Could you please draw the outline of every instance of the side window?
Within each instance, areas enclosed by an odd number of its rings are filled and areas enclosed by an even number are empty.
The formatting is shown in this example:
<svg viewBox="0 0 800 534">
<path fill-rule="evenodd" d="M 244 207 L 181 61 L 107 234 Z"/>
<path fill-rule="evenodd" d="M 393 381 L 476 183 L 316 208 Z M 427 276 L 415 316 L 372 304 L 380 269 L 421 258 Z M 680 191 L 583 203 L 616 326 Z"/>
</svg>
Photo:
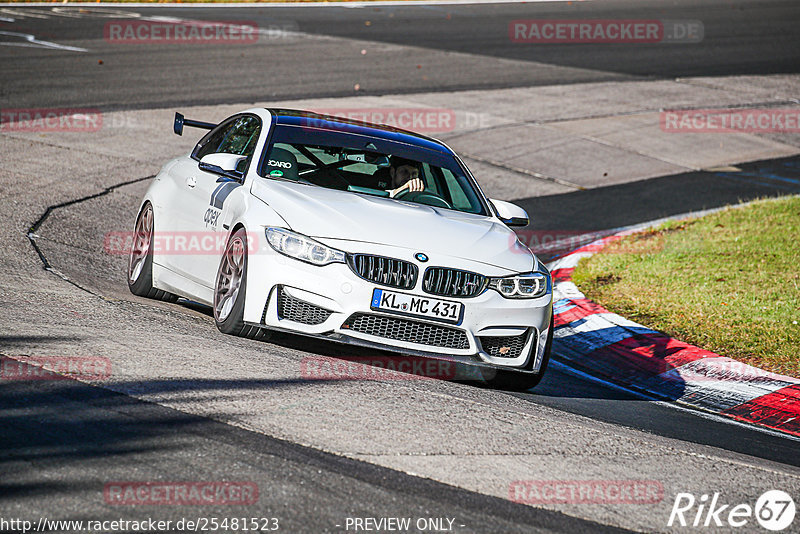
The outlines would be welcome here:
<svg viewBox="0 0 800 534">
<path fill-rule="evenodd" d="M 207 154 L 216 153 L 226 153 L 244 155 L 249 157 L 253 154 L 260 130 L 260 122 L 256 117 L 243 116 L 225 123 L 205 136 L 198 144 L 194 151 L 194 157 L 200 159 Z"/>
<path fill-rule="evenodd" d="M 220 144 L 227 134 L 230 129 L 234 126 L 235 121 L 229 121 L 219 126 L 215 129 L 211 131 L 199 141 L 193 152 L 193 157 L 199 160 L 204 156 L 211 153 L 215 153 Z"/>
<path fill-rule="evenodd" d="M 233 126 L 222 140 L 216 152 L 248 156 L 252 156 L 260 129 L 260 121 L 254 117 L 246 116 L 238 118 L 235 122 Z"/>
</svg>

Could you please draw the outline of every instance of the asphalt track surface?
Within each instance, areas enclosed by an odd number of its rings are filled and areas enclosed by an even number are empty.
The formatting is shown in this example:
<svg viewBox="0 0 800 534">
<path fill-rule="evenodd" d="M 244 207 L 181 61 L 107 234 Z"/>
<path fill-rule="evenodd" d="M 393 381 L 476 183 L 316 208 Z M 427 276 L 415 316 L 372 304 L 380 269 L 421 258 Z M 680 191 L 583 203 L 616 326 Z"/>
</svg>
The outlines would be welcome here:
<svg viewBox="0 0 800 534">
<path fill-rule="evenodd" d="M 71 106 L 112 110 L 246 102 L 281 98 L 353 96 L 355 83 L 365 95 L 567 84 L 591 81 L 672 78 L 679 76 L 795 73 L 800 65 L 800 6 L 795 2 L 657 2 L 644 6 L 631 2 L 335 8 L 251 8 L 225 12 L 225 18 L 256 21 L 259 25 L 288 24 L 306 34 L 340 37 L 354 42 L 332 50 L 326 40 L 306 40 L 301 46 L 277 45 L 245 54 L 238 48 L 214 47 L 211 55 L 202 47 L 150 46 L 145 54 L 138 48 L 115 47 L 102 40 L 103 19 L 87 17 L 18 18 L 12 31 L 34 33 L 38 38 L 91 49 L 84 55 L 40 48 L 0 47 L 0 64 L 6 74 L 0 86 L 3 105 L 12 108 Z M 457 516 L 474 532 L 601 532 L 607 527 L 556 512 L 519 505 L 233 427 L 98 388 L 66 382 L 3 385 L 1 389 L 0 470 L 38 469 L 49 473 L 50 482 L 0 484 L 0 512 L 18 513 L 13 504 L 19 495 L 34 496 L 42 509 L 80 510 L 83 504 L 70 496 L 77 488 L 63 482 L 79 471 L 99 473 L 135 467 L 143 478 L 179 473 L 219 480 L 238 470 L 264 487 L 281 489 L 261 496 L 266 508 L 285 518 L 288 531 L 329 531 L 346 516 L 393 516 Z M 752 462 L 800 467 L 797 441 L 641 399 L 554 365 L 535 392 L 514 394 L 518 399 L 663 437 L 720 449 L 724 454 L 748 456 Z M 736 180 L 723 172 L 671 176 L 555 196 L 521 199 L 519 203 L 554 228 L 607 229 L 751 198 L 796 192 L 798 188 L 767 179 Z M 674 45 L 522 48 L 506 38 L 509 19 L 575 17 L 595 18 L 692 19 L 704 22 L 705 41 L 693 47 Z M 219 21 L 219 11 L 200 8 L 136 8 L 137 13 Z M 751 165 L 797 181 L 797 159 Z M 288 339 L 285 346 L 319 354 L 331 351 L 327 344 Z M 10 335 L 0 339 L 0 347 L 13 348 L 31 340 Z M 391 45 L 418 46 L 420 60 Z M 89 269 L 84 285 L 106 287 Z M 359 51 L 382 45 L 380 59 Z M 177 313 L 198 314 L 192 307 L 172 306 Z M 134 210 L 136 206 L 120 204 L 109 210 Z"/>
<path fill-rule="evenodd" d="M 28 33 L 63 44 L 88 48 L 91 52 L 79 55 L 33 48 L 0 51 L 4 73 L 1 98 L 15 106 L 90 106 L 105 110 L 181 106 L 328 96 L 350 96 L 356 93 L 371 95 L 566 84 L 595 81 L 673 78 L 685 76 L 759 75 L 795 72 L 800 61 L 800 8 L 795 1 L 738 1 L 712 0 L 699 4 L 691 0 L 634 2 L 614 0 L 607 2 L 556 2 L 513 4 L 365 7 L 348 9 L 329 7 L 299 8 L 135 8 L 142 15 L 211 20 L 253 20 L 261 28 L 287 29 L 312 35 L 342 37 L 350 43 L 319 41 L 294 42 L 278 33 L 269 42 L 274 46 L 250 48 L 226 45 L 182 46 L 139 45 L 123 47 L 103 41 L 103 26 L 114 17 L 17 17 L 14 23 L 0 23 L 0 30 Z M 611 44 L 588 46 L 579 44 L 530 46 L 509 40 L 508 24 L 517 19 L 549 19 L 557 18 L 699 20 L 705 33 L 701 43 Z M 6 36 L 0 41 L 22 40 Z"/>
<path fill-rule="evenodd" d="M 136 472 L 141 479 L 157 480 L 167 474 L 183 473 L 186 478 L 210 480 L 233 480 L 232 473 L 242 473 L 241 480 L 258 483 L 260 516 L 280 518 L 280 529 L 291 532 L 325 532 L 341 530 L 346 517 L 392 517 L 399 512 L 412 517 L 455 517 L 472 532 L 618 532 L 622 530 L 546 510 L 538 509 L 475 493 L 279 440 L 100 389 L 68 382 L 21 384 L 3 388 L 0 400 L 3 407 L 2 457 L 0 468 L 10 470 L 32 464 L 43 470 L 61 464 L 55 471 L 68 472 L 70 463 L 81 463 L 85 469 L 107 474 Z M 84 489 L 59 478 L 30 485 L 0 483 L 3 517 L 13 516 L 11 504 L 19 495 L 35 495 L 63 509 L 82 507 L 78 500 L 69 498 Z M 231 507 L 204 508 L 200 517 L 253 516 L 247 506 Z M 159 515 L 159 519 L 176 521 L 190 513 L 179 508 Z M 136 519 L 137 515 L 121 509 L 118 516 Z M 55 404 L 62 408 L 56 414 L 49 408 Z"/>
</svg>

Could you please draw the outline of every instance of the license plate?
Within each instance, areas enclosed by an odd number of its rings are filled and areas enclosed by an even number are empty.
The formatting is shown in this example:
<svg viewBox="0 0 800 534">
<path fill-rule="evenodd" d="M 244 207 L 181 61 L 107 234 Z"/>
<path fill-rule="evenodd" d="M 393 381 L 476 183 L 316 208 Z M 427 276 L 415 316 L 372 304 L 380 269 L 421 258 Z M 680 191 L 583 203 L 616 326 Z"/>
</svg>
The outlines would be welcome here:
<svg viewBox="0 0 800 534">
<path fill-rule="evenodd" d="M 461 320 L 463 307 L 462 303 L 448 301 L 385 290 L 376 288 L 373 292 L 371 304 L 371 309 L 404 315 L 434 319 L 446 322 L 457 323 Z"/>
</svg>

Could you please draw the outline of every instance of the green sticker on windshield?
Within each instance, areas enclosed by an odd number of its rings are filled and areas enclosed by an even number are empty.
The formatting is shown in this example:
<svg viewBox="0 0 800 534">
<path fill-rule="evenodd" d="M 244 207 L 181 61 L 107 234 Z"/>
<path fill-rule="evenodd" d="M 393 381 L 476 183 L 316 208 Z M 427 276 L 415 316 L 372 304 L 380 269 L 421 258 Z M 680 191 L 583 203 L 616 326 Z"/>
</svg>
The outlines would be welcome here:
<svg viewBox="0 0 800 534">
<path fill-rule="evenodd" d="M 283 176 L 283 172 L 280 170 L 272 170 L 269 174 L 272 176 Z"/>
</svg>

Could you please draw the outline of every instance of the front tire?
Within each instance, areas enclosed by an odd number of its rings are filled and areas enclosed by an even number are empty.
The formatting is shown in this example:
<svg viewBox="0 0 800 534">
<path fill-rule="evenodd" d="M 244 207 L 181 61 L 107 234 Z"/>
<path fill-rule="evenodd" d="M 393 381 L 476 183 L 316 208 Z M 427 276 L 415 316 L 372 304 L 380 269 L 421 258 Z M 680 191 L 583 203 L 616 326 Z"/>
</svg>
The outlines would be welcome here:
<svg viewBox="0 0 800 534">
<path fill-rule="evenodd" d="M 239 228 L 230 236 L 223 255 L 220 261 L 215 283 L 213 308 L 216 327 L 223 333 L 253 339 L 264 339 L 268 337 L 265 329 L 245 324 L 243 318 L 246 295 L 248 254 L 247 253 L 247 236 L 244 228 Z"/>
<path fill-rule="evenodd" d="M 512 391 L 525 391 L 538 385 L 543 377 L 549 362 L 552 345 L 554 324 L 554 318 L 551 314 L 551 319 L 544 354 L 540 368 L 538 372 L 533 374 L 507 370 L 483 370 L 486 383 L 494 388 Z M 494 376 L 485 376 L 493 372 Z"/>
<path fill-rule="evenodd" d="M 148 201 L 139 214 L 136 221 L 128 268 L 128 283 L 131 293 L 138 296 L 170 302 L 178 301 L 178 296 L 168 292 L 154 288 L 152 284 L 152 274 L 153 256 L 152 245 L 154 229 L 154 218 L 152 205 Z"/>
</svg>

